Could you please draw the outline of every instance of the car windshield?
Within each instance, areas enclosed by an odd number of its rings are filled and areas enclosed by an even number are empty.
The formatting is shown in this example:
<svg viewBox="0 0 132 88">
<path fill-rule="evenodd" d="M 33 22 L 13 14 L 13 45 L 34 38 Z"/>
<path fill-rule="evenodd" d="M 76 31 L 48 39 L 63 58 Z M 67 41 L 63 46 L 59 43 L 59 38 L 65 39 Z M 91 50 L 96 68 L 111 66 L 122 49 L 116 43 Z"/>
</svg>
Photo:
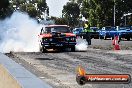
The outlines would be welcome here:
<svg viewBox="0 0 132 88">
<path fill-rule="evenodd" d="M 81 28 L 77 28 L 76 31 L 81 31 L 82 29 Z"/>
<path fill-rule="evenodd" d="M 68 27 L 46 27 L 46 31 L 47 33 L 56 32 L 67 33 L 71 32 L 70 31 Z"/>
</svg>

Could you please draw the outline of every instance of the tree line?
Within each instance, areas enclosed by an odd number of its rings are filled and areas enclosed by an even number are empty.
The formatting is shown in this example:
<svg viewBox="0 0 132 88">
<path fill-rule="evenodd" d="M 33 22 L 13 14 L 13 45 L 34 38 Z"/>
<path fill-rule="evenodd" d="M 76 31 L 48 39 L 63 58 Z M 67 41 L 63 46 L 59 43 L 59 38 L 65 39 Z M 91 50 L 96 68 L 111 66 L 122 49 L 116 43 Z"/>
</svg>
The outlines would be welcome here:
<svg viewBox="0 0 132 88">
<path fill-rule="evenodd" d="M 76 26 L 80 26 L 82 22 L 81 19 L 83 17 L 84 17 L 88 20 L 90 25 L 92 26 L 96 26 L 100 27 L 105 26 L 114 26 L 114 11 L 115 13 L 115 25 L 125 25 L 125 20 L 127 25 L 132 25 L 132 15 L 124 17 L 123 16 L 123 15 L 128 13 L 132 13 L 132 1 L 130 0 L 69 0 L 63 7 L 62 13 L 62 17 L 50 17 L 50 19 L 55 20 L 55 23 L 58 24 L 66 24 L 74 27 Z M 49 15 L 49 8 L 47 5 L 46 0 L 0 0 L 0 19 L 4 19 L 5 17 L 9 16 L 14 12 L 12 11 L 19 10 L 28 13 L 30 17 L 37 18 L 38 18 L 42 19 L 45 13 L 48 15 Z M 115 9 L 114 7 L 115 5 Z"/>
<path fill-rule="evenodd" d="M 46 0 L 0 0 L 0 19 L 4 19 L 6 17 L 11 15 L 15 10 L 19 10 L 23 12 L 27 12 L 28 13 L 30 17 L 37 18 L 43 18 L 41 17 L 45 14 L 43 13 L 49 14 L 49 7 L 47 5 Z"/>
<path fill-rule="evenodd" d="M 69 19 L 69 22 L 67 23 L 71 23 L 74 24 L 75 27 L 79 22 L 79 20 L 81 17 L 85 17 L 88 20 L 90 25 L 92 26 L 96 26 L 100 27 L 105 26 L 124 25 L 125 22 L 123 21 L 127 20 L 127 25 L 132 25 L 132 15 L 125 17 L 123 17 L 123 15 L 128 13 L 132 13 L 132 1 L 130 0 L 68 0 L 71 2 L 68 2 L 63 8 L 63 12 L 62 10 L 63 16 L 63 17 Z M 114 22 L 114 12 L 115 14 L 115 25 Z"/>
</svg>

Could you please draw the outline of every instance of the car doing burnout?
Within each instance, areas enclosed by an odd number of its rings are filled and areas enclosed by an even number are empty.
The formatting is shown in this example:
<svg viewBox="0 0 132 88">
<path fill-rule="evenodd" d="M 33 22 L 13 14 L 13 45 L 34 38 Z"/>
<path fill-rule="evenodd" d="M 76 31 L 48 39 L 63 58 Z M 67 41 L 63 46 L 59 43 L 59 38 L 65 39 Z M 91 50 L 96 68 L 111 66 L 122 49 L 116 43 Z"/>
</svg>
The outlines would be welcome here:
<svg viewBox="0 0 132 88">
<path fill-rule="evenodd" d="M 46 49 L 64 50 L 66 48 L 71 48 L 71 51 L 75 51 L 76 39 L 76 35 L 72 33 L 67 25 L 49 25 L 44 28 L 42 28 L 39 36 L 40 41 L 39 39 L 40 45 L 40 51 L 45 52 L 48 50 Z"/>
</svg>

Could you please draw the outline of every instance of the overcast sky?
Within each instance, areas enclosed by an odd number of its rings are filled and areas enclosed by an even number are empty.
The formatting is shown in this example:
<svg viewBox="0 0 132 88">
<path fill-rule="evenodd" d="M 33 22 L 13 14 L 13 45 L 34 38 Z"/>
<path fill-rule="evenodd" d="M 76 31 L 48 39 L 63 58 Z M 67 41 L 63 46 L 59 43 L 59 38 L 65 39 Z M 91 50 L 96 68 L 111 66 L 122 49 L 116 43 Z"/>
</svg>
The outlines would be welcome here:
<svg viewBox="0 0 132 88">
<path fill-rule="evenodd" d="M 46 0 L 49 7 L 49 14 L 50 16 L 54 16 L 61 17 L 62 16 L 62 12 L 63 6 L 70 0 Z"/>
</svg>

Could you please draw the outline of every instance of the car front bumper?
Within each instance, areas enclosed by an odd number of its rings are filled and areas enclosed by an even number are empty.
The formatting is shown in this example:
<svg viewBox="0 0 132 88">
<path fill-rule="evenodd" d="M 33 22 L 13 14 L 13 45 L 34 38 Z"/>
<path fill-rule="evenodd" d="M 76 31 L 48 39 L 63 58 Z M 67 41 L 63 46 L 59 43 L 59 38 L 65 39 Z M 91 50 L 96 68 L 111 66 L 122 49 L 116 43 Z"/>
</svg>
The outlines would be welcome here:
<svg viewBox="0 0 132 88">
<path fill-rule="evenodd" d="M 76 42 L 55 42 L 57 43 L 53 42 L 49 42 L 45 43 L 42 43 L 43 46 L 50 49 L 50 48 L 54 48 L 65 47 L 69 47 L 77 45 L 76 44 Z"/>
</svg>

